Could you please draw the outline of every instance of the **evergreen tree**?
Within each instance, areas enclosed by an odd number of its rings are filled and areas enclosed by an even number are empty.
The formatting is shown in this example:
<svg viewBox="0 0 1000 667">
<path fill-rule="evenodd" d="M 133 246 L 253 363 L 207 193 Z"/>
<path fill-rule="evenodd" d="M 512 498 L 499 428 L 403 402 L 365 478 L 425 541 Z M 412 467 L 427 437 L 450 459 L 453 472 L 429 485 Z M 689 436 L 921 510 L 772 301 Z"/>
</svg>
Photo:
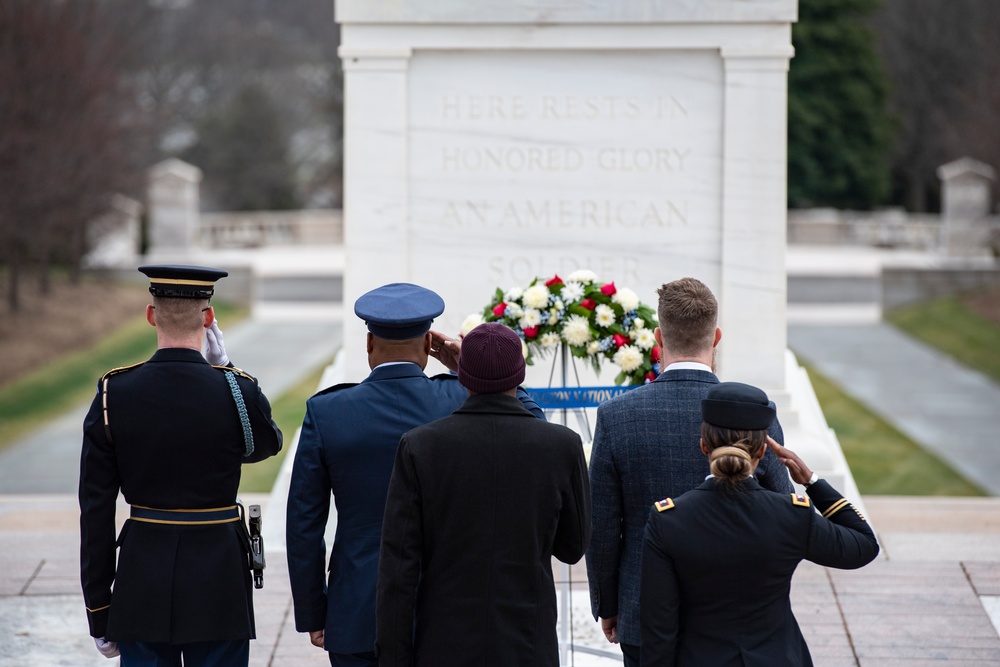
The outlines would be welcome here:
<svg viewBox="0 0 1000 667">
<path fill-rule="evenodd" d="M 873 44 L 873 34 L 863 21 L 877 6 L 877 0 L 799 0 L 799 22 L 793 26 L 793 43 L 796 51 L 789 72 L 788 134 L 788 195 L 790 207 L 833 206 L 843 208 L 868 209 L 885 201 L 890 191 L 890 165 L 893 124 L 886 111 L 888 83 Z"/>
<path fill-rule="evenodd" d="M 218 114 L 208 116 L 196 124 L 198 141 L 183 157 L 203 170 L 204 178 L 202 190 L 205 208 L 221 210 L 284 210 L 297 208 L 299 204 L 295 191 L 294 169 L 288 158 L 288 134 L 283 125 L 280 112 L 266 91 L 258 86 L 250 84 L 243 87 Z"/>
</svg>

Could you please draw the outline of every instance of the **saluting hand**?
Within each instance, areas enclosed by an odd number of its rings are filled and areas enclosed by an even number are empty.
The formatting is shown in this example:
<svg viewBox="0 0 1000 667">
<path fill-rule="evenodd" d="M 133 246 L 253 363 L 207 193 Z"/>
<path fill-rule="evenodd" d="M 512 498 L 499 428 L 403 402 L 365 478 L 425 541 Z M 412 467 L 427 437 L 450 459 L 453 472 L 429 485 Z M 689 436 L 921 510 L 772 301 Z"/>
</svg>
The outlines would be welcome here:
<svg viewBox="0 0 1000 667">
<path fill-rule="evenodd" d="M 206 331 L 206 351 L 205 355 L 210 364 L 214 366 L 227 366 L 230 362 L 226 351 L 224 345 L 223 335 L 218 325 L 218 320 L 214 320 L 211 326 Z"/>
<path fill-rule="evenodd" d="M 461 342 L 437 331 L 431 330 L 430 333 L 432 337 L 430 355 L 439 361 L 451 371 L 457 372 L 460 353 Z"/>
<path fill-rule="evenodd" d="M 812 471 L 798 455 L 781 445 L 771 437 L 767 436 L 767 443 L 781 463 L 787 467 L 793 481 L 799 484 L 804 484 L 809 481 L 812 476 Z"/>
</svg>

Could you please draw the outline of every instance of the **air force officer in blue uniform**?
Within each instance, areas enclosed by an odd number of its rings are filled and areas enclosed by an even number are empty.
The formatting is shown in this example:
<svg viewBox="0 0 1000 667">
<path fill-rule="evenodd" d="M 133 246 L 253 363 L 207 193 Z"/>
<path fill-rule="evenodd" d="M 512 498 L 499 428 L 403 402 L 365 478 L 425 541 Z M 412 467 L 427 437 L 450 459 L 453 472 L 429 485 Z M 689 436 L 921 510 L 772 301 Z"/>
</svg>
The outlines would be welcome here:
<svg viewBox="0 0 1000 667">
<path fill-rule="evenodd" d="M 446 416 L 461 406 L 468 394 L 452 374 L 428 378 L 423 371 L 430 355 L 456 370 L 460 344 L 430 330 L 432 321 L 445 310 L 440 295 L 413 284 L 395 283 L 372 290 L 356 300 L 355 313 L 368 324 L 367 350 L 371 374 L 360 384 L 341 384 L 320 392 L 309 399 L 293 467 L 287 509 L 287 555 L 297 631 L 309 633 L 312 644 L 327 649 L 333 666 L 375 666 L 375 596 L 381 532 L 388 485 L 401 435 L 416 427 Z M 330 509 L 331 490 L 337 511 L 337 529 L 327 572 L 324 533 Z M 541 418 L 541 409 L 520 389 L 519 396 L 526 407 Z"/>
</svg>

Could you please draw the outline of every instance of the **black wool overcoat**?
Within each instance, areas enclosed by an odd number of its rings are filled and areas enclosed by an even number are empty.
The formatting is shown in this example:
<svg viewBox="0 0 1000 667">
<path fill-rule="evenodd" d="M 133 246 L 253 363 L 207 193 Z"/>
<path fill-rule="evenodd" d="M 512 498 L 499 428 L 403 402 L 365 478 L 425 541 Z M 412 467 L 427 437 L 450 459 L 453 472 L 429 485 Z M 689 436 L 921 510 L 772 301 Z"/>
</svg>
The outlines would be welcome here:
<svg viewBox="0 0 1000 667">
<path fill-rule="evenodd" d="M 587 468 L 579 435 L 567 428 L 535 419 L 516 398 L 500 394 L 472 395 L 455 414 L 408 432 L 401 440 L 390 484 L 383 527 L 376 608 L 376 647 L 380 665 L 456 665 L 509 666 L 558 665 L 555 592 L 551 557 L 572 564 L 585 553 L 590 533 L 590 506 Z"/>
</svg>

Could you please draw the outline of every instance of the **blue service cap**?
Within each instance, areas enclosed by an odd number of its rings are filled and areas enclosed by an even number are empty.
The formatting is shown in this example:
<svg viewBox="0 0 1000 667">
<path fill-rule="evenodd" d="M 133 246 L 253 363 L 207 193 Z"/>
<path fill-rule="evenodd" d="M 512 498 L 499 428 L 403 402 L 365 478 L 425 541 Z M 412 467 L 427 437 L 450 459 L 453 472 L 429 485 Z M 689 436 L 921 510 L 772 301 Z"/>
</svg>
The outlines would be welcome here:
<svg viewBox="0 0 1000 667">
<path fill-rule="evenodd" d="M 372 290 L 359 297 L 355 303 L 355 314 L 366 322 L 369 331 L 376 337 L 393 340 L 400 340 L 419 337 L 429 330 L 434 319 L 444 311 L 445 305 L 443 299 L 433 291 L 410 283 L 392 283 Z"/>
<path fill-rule="evenodd" d="M 148 276 L 150 280 L 149 292 L 154 296 L 159 297 L 205 299 L 211 298 L 214 293 L 214 287 L 216 280 L 229 275 L 227 271 L 210 267 L 179 265 L 146 265 L 138 267 L 138 270 Z"/>
</svg>

